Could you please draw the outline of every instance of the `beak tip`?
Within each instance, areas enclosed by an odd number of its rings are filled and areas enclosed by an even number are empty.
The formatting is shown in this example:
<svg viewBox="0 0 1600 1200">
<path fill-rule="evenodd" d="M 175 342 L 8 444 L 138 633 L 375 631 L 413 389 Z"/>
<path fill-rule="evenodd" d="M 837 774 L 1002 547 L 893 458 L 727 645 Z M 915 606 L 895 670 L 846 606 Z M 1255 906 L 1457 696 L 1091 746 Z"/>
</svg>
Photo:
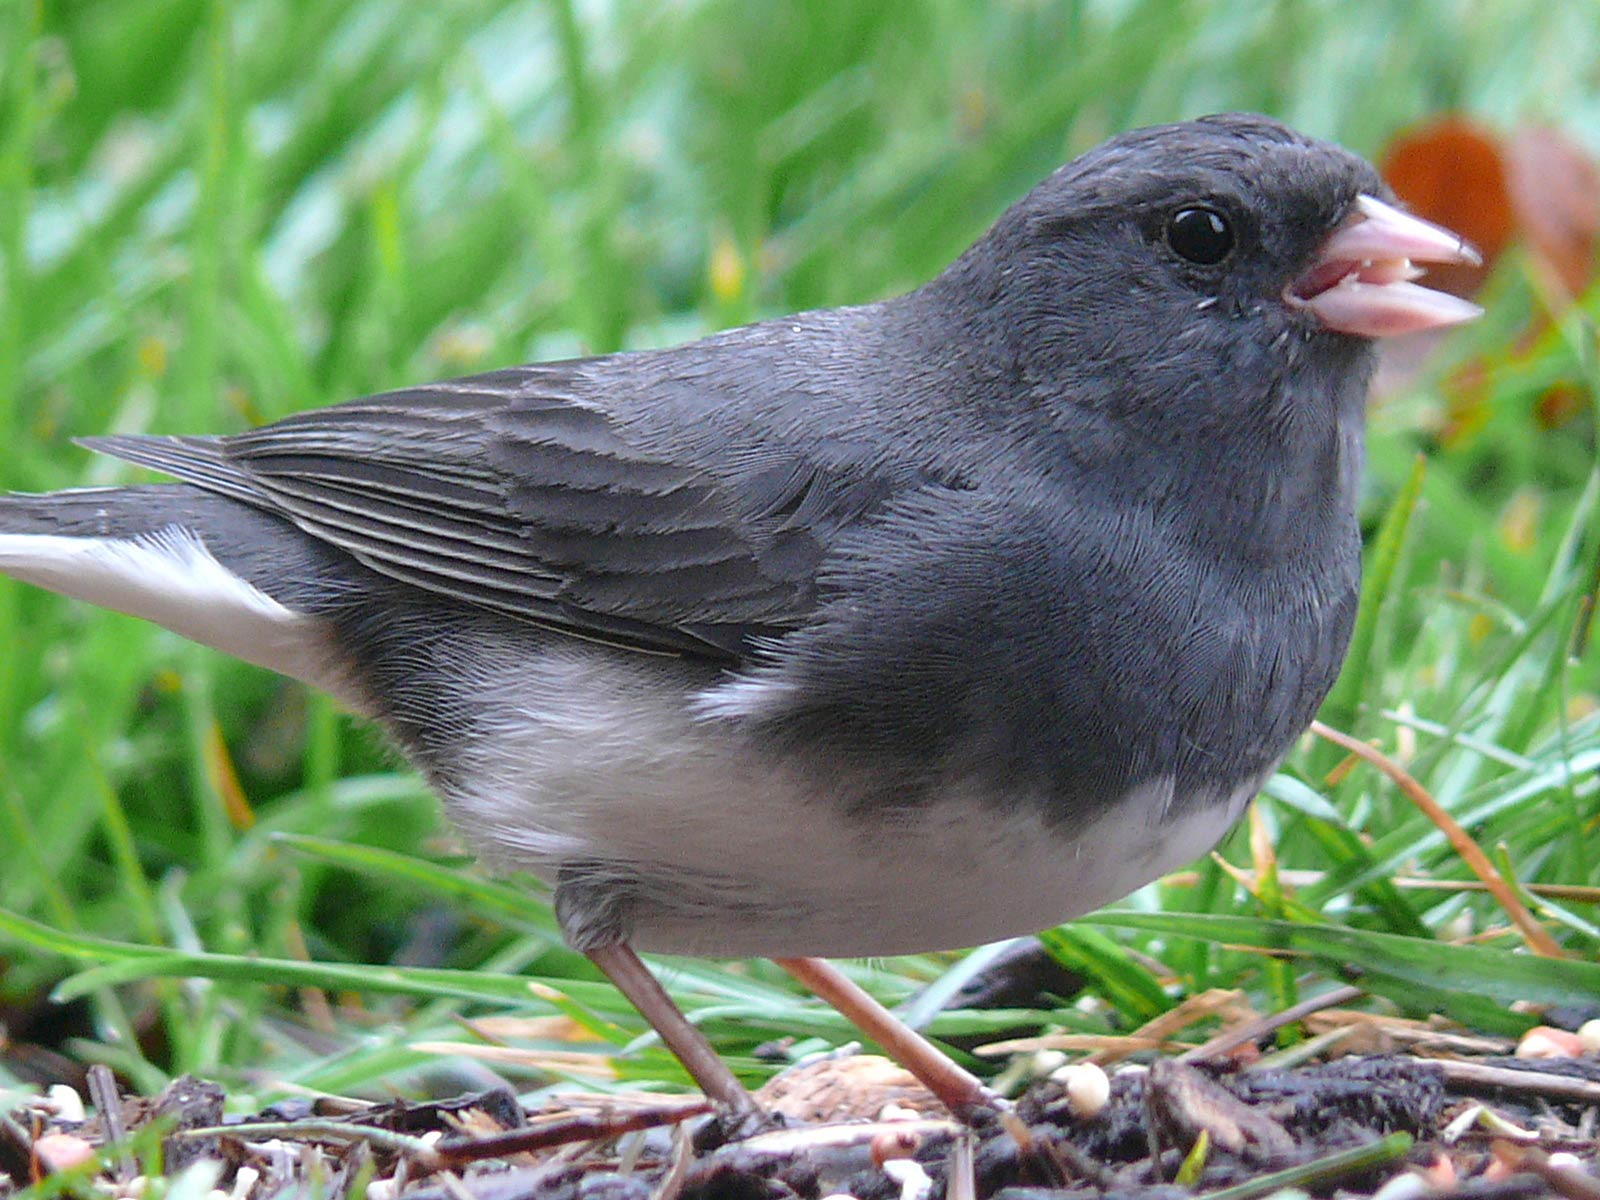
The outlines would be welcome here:
<svg viewBox="0 0 1600 1200">
<path fill-rule="evenodd" d="M 1363 192 L 1357 199 L 1354 209 L 1359 218 L 1347 224 L 1330 239 L 1330 245 L 1344 244 L 1392 257 L 1408 257 L 1420 262 L 1431 262 L 1478 267 L 1484 265 L 1481 253 L 1465 237 Z"/>
</svg>

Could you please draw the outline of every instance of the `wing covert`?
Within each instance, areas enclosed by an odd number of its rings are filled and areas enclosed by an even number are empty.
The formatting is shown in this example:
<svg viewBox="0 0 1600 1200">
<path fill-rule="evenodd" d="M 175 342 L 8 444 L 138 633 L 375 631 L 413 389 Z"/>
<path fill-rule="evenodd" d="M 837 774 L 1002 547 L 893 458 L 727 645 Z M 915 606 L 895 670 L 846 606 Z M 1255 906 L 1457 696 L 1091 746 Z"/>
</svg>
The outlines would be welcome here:
<svg viewBox="0 0 1600 1200">
<path fill-rule="evenodd" d="M 878 506 L 894 489 L 868 465 L 836 452 L 826 463 L 763 446 L 760 468 L 737 476 L 685 459 L 681 450 L 640 445 L 601 406 L 576 393 L 573 377 L 582 362 L 513 369 L 390 393 L 300 414 L 242 434 L 216 438 L 123 436 L 87 440 L 90 447 L 272 511 L 381 573 L 431 592 L 573 633 L 643 649 L 738 660 L 757 639 L 768 639 L 803 623 L 816 606 L 816 570 L 834 533 Z"/>
</svg>

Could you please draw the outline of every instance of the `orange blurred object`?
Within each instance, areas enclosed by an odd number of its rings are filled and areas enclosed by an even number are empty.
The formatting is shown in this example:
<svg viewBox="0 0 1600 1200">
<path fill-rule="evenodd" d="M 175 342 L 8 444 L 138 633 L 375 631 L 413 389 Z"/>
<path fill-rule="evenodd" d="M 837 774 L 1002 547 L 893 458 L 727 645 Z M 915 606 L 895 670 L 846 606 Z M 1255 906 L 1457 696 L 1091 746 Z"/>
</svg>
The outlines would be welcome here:
<svg viewBox="0 0 1600 1200">
<path fill-rule="evenodd" d="M 1535 261 L 1552 276 L 1546 282 L 1561 299 L 1569 300 L 1584 292 L 1597 275 L 1597 245 L 1600 241 L 1600 167 L 1579 147 L 1556 130 L 1531 126 L 1520 128 L 1505 144 L 1513 207 L 1521 229 L 1533 249 Z"/>
<path fill-rule="evenodd" d="M 1390 144 L 1380 163 L 1381 173 L 1410 211 L 1460 233 L 1483 254 L 1483 266 L 1450 265 L 1429 267 L 1428 285 L 1460 295 L 1472 295 L 1481 285 L 1493 263 L 1511 239 L 1516 227 L 1505 163 L 1495 136 L 1463 117 L 1446 116 L 1406 132 Z"/>
<path fill-rule="evenodd" d="M 1567 302 L 1585 290 L 1595 277 L 1597 247 L 1600 243 L 1600 169 L 1586 152 L 1559 131 L 1544 126 L 1524 125 L 1503 136 L 1462 116 L 1446 115 L 1410 129 L 1391 142 L 1380 163 L 1381 171 L 1400 199 L 1415 213 L 1461 233 L 1483 253 L 1484 267 L 1442 266 L 1430 269 L 1429 284 L 1465 296 L 1478 289 L 1495 259 L 1513 239 L 1525 241 L 1542 282 L 1556 303 Z"/>
</svg>

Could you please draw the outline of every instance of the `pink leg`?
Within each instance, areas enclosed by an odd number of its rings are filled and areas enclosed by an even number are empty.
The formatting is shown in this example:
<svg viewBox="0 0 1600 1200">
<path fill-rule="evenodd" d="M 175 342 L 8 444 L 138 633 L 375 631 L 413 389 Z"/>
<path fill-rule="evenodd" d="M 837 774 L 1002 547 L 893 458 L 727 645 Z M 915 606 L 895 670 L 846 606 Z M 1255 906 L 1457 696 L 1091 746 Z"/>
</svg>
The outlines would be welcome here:
<svg viewBox="0 0 1600 1200">
<path fill-rule="evenodd" d="M 982 1109 L 993 1107 L 997 1101 L 980 1080 L 954 1063 L 948 1056 L 902 1022 L 826 960 L 819 958 L 778 958 L 773 960 L 815 995 L 836 1009 L 932 1092 L 958 1118 L 969 1119 Z"/>
<path fill-rule="evenodd" d="M 752 1096 L 720 1058 L 701 1032 L 685 1016 L 631 947 L 624 943 L 614 943 L 585 951 L 587 955 L 657 1031 L 666 1047 L 675 1055 L 706 1096 L 741 1117 L 756 1115 L 759 1110 Z"/>
</svg>

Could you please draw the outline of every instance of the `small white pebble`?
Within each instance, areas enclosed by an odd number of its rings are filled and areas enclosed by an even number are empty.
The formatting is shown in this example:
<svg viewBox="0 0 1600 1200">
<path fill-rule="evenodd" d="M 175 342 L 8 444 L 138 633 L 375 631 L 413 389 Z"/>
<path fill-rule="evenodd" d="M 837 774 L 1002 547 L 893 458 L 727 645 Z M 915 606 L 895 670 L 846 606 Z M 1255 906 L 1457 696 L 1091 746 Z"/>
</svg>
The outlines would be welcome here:
<svg viewBox="0 0 1600 1200">
<path fill-rule="evenodd" d="M 148 1188 L 148 1177 L 139 1173 L 120 1186 L 120 1194 L 130 1200 L 136 1200 L 144 1195 Z"/>
<path fill-rule="evenodd" d="M 821 1198 L 821 1200 L 856 1200 L 856 1197 L 848 1193 L 837 1192 L 829 1194 Z"/>
<path fill-rule="evenodd" d="M 1593 1055 L 1600 1054 L 1600 1019 L 1586 1021 L 1577 1031 L 1577 1035 L 1585 1053 Z"/>
<path fill-rule="evenodd" d="M 85 1107 L 81 1096 L 74 1088 L 65 1084 L 50 1085 L 47 1094 L 48 1100 L 54 1108 L 57 1119 L 67 1123 L 82 1123 L 86 1117 Z"/>
<path fill-rule="evenodd" d="M 1440 1140 L 1446 1145 L 1452 1145 L 1461 1139 L 1470 1130 L 1475 1127 L 1484 1109 L 1482 1105 L 1474 1103 L 1470 1105 L 1449 1122 L 1440 1135 Z"/>
<path fill-rule="evenodd" d="M 1584 1051 L 1579 1036 L 1568 1031 L 1546 1026 L 1537 1026 L 1524 1033 L 1515 1050 L 1515 1057 L 1529 1059 L 1569 1059 L 1579 1057 Z"/>
<path fill-rule="evenodd" d="M 234 1183 L 230 1193 L 230 1200 L 247 1200 L 259 1181 L 260 1175 L 258 1170 L 249 1166 L 240 1166 L 236 1172 Z"/>
<path fill-rule="evenodd" d="M 882 1170 L 901 1187 L 900 1200 L 925 1200 L 933 1188 L 933 1181 L 920 1164 L 911 1159 L 895 1159 L 884 1162 Z"/>
<path fill-rule="evenodd" d="M 1432 1194 L 1436 1191 L 1431 1183 L 1419 1175 L 1411 1172 L 1402 1172 L 1389 1180 L 1373 1194 L 1372 1200 L 1415 1200 L 1419 1197 Z"/>
<path fill-rule="evenodd" d="M 1408 765 L 1415 760 L 1418 746 L 1418 741 L 1415 729 L 1406 722 L 1415 719 L 1415 710 L 1411 701 L 1406 699 L 1397 706 L 1397 712 L 1401 719 L 1395 732 L 1396 739 L 1395 754 L 1396 760 L 1403 765 Z"/>
<path fill-rule="evenodd" d="M 915 1110 L 894 1102 L 890 1102 L 885 1104 L 878 1114 L 876 1119 L 880 1122 L 904 1121 L 921 1119 L 921 1114 Z"/>
<path fill-rule="evenodd" d="M 1442 925 L 1437 936 L 1443 941 L 1460 941 L 1468 939 L 1476 932 L 1476 918 L 1471 910 L 1463 909 Z"/>
<path fill-rule="evenodd" d="M 395 1181 L 391 1177 L 382 1179 L 374 1179 L 368 1184 L 365 1195 L 367 1200 L 394 1200 L 398 1193 Z"/>
<path fill-rule="evenodd" d="M 227 1193 L 218 1185 L 226 1166 L 221 1160 L 202 1156 L 165 1181 L 162 1193 L 169 1200 L 228 1200 Z"/>
<path fill-rule="evenodd" d="M 1565 1151 L 1557 1151 L 1549 1154 L 1547 1160 L 1548 1167 L 1560 1169 L 1572 1169 L 1586 1171 L 1585 1163 L 1575 1154 Z"/>
<path fill-rule="evenodd" d="M 1056 1071 L 1068 1065 L 1069 1061 L 1067 1054 L 1059 1050 L 1048 1049 L 1035 1052 L 1029 1064 L 1030 1074 L 1035 1078 L 1049 1077 Z"/>
<path fill-rule="evenodd" d="M 1062 1085 L 1065 1090 L 1071 1112 L 1079 1118 L 1089 1119 L 1099 1115 L 1109 1101 L 1110 1081 L 1103 1069 L 1095 1063 L 1081 1062 L 1059 1068 L 1050 1075 L 1051 1080 Z"/>
</svg>

